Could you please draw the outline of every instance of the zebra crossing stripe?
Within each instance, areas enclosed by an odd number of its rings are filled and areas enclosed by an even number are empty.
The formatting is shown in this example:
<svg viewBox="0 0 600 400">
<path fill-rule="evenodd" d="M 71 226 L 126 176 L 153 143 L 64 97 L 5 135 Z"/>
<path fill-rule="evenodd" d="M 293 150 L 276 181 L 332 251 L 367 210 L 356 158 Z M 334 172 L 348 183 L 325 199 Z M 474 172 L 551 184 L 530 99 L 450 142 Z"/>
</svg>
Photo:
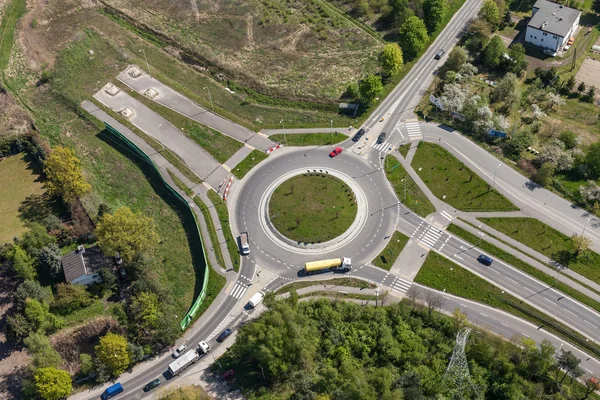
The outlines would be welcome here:
<svg viewBox="0 0 600 400">
<path fill-rule="evenodd" d="M 420 126 L 418 122 L 409 122 L 411 123 L 406 123 L 406 126 L 408 133 L 409 138 L 413 139 L 414 138 L 420 138 L 421 136 Z"/>
<path fill-rule="evenodd" d="M 236 299 L 237 299 L 241 298 L 247 289 L 247 286 L 238 281 L 235 285 L 233 290 L 231 291 L 230 295 Z"/>
<path fill-rule="evenodd" d="M 453 220 L 453 216 L 444 210 L 441 213 L 442 216 L 451 221 Z"/>
<path fill-rule="evenodd" d="M 406 293 L 410 288 L 412 286 L 412 282 L 405 280 L 401 278 L 397 277 L 395 281 L 392 284 L 392 289 L 402 293 Z"/>
</svg>

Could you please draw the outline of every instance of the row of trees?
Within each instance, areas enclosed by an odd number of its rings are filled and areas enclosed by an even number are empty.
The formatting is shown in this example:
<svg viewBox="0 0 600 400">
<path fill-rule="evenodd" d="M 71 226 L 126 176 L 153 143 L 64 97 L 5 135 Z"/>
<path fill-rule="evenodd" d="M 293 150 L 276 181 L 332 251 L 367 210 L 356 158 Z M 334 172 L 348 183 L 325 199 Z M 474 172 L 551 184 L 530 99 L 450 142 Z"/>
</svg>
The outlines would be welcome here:
<svg viewBox="0 0 600 400">
<path fill-rule="evenodd" d="M 244 326 L 240 331 L 235 343 L 221 360 L 223 370 L 237 365 L 236 374 L 240 375 L 239 382 L 252 382 L 243 388 L 251 398 L 268 394 L 270 399 L 410 399 L 453 398 L 453 382 L 444 380 L 444 373 L 453 350 L 456 333 L 465 324 L 465 316 L 456 311 L 454 319 L 445 317 L 430 310 L 402 303 L 384 307 L 365 307 L 352 303 L 323 300 L 298 303 L 297 294 L 292 293 L 288 300 L 274 302 L 270 299 L 265 300 L 269 309 L 255 321 Z M 524 338 L 513 344 L 480 332 L 473 332 L 466 348 L 472 382 L 478 393 L 461 393 L 463 399 L 476 398 L 515 399 L 586 399 L 598 385 L 590 380 L 588 389 L 571 379 L 583 375 L 578 359 L 568 351 L 557 351 L 550 342 L 541 342 L 539 348 L 532 340 Z"/>
</svg>

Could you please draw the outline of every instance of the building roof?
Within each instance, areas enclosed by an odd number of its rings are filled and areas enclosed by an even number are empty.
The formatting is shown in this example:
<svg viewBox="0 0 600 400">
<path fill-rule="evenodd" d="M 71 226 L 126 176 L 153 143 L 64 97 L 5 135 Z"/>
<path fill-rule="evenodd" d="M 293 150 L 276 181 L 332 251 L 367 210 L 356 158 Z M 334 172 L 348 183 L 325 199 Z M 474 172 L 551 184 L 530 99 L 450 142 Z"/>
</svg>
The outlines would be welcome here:
<svg viewBox="0 0 600 400">
<path fill-rule="evenodd" d="M 568 34 L 575 21 L 581 13 L 579 10 L 574 9 L 555 3 L 545 0 L 537 0 L 533 7 L 533 8 L 537 10 L 529 21 L 528 26 L 550 33 L 564 37 Z"/>
<path fill-rule="evenodd" d="M 66 281 L 69 283 L 83 275 L 87 275 L 87 271 L 83 254 L 85 253 L 78 251 L 80 250 L 76 250 L 62 257 L 62 264 L 65 277 Z"/>
</svg>

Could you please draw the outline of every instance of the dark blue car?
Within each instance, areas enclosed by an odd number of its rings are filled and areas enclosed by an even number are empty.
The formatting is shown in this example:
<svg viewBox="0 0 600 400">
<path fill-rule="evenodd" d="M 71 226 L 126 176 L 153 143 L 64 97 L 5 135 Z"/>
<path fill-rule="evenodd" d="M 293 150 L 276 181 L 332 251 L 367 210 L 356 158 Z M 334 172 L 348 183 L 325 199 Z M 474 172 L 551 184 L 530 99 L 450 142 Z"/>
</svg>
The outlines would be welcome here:
<svg viewBox="0 0 600 400">
<path fill-rule="evenodd" d="M 481 254 L 483 255 L 478 256 L 477 261 L 484 265 L 489 266 L 492 264 L 493 260 L 489 257 L 485 255 Z"/>
<path fill-rule="evenodd" d="M 230 328 L 227 328 L 220 334 L 216 340 L 216 341 L 220 343 L 224 341 L 225 339 L 231 335 L 232 331 Z"/>
</svg>

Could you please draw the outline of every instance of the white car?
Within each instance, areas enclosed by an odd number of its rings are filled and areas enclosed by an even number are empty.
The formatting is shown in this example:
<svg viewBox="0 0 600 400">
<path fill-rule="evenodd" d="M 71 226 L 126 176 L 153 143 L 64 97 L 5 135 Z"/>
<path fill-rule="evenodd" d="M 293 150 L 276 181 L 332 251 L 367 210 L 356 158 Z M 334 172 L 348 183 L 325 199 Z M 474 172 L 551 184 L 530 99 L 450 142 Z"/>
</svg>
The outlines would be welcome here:
<svg viewBox="0 0 600 400">
<path fill-rule="evenodd" d="M 187 346 L 184 344 L 183 344 L 177 348 L 173 353 L 172 356 L 175 358 L 177 358 L 181 356 L 187 350 Z"/>
<path fill-rule="evenodd" d="M 552 57 L 556 57 L 557 54 L 558 53 L 550 49 L 544 49 L 543 53 L 551 56 Z"/>
</svg>

